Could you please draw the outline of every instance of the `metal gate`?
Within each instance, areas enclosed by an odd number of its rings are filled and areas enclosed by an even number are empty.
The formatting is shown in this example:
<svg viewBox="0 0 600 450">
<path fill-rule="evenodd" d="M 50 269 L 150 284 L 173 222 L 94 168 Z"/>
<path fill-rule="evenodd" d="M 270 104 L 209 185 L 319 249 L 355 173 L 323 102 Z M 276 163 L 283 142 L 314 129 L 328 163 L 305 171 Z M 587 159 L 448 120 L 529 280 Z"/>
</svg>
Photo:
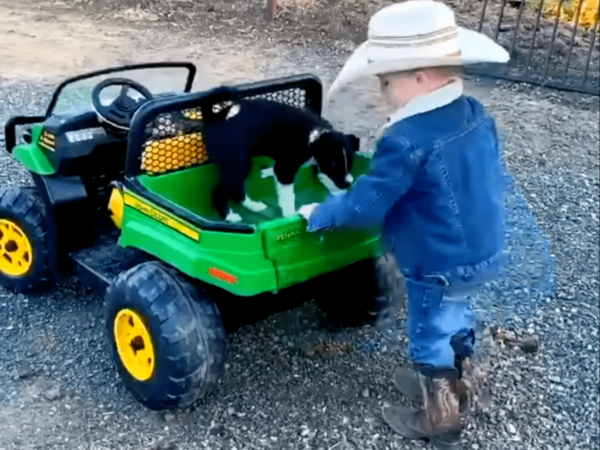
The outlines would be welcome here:
<svg viewBox="0 0 600 450">
<path fill-rule="evenodd" d="M 598 35 L 600 0 L 480 0 L 481 9 L 478 30 L 489 36 L 509 51 L 511 55 L 511 62 L 503 67 L 489 66 L 482 66 L 471 69 L 470 73 L 491 76 L 514 81 L 531 83 L 554 88 L 600 95 L 600 49 Z"/>
</svg>

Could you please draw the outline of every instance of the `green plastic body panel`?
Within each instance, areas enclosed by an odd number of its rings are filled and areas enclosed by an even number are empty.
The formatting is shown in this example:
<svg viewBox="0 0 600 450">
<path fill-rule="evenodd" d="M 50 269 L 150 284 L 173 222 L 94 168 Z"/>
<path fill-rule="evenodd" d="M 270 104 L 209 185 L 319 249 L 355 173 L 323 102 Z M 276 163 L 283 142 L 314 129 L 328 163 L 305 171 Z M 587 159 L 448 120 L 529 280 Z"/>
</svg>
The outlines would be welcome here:
<svg viewBox="0 0 600 450">
<path fill-rule="evenodd" d="M 119 242 L 122 246 L 139 248 L 161 260 L 165 261 L 187 275 L 241 296 L 248 296 L 269 291 L 276 291 L 278 287 L 275 269 L 273 263 L 265 258 L 260 234 L 241 234 L 207 231 L 201 231 L 198 243 L 173 229 L 130 207 L 125 207 L 123 227 Z M 237 278 L 237 282 L 230 283 L 211 276 L 209 271 L 212 267 L 233 275 Z"/>
<path fill-rule="evenodd" d="M 44 151 L 37 143 L 44 126 L 42 122 L 38 124 L 33 124 L 31 130 L 32 140 L 30 144 L 22 144 L 15 147 L 12 152 L 13 158 L 28 170 L 33 173 L 45 176 L 54 174 L 55 170 L 48 159 Z"/>
<path fill-rule="evenodd" d="M 270 158 L 256 158 L 247 185 L 248 192 L 251 198 L 262 201 L 269 206 L 261 213 L 251 212 L 242 207 L 236 208 L 245 221 L 254 225 L 256 231 L 251 234 L 221 231 L 201 230 L 190 224 L 186 226 L 199 232 L 199 240 L 188 237 L 169 225 L 157 220 L 126 203 L 124 210 L 120 246 L 138 248 L 172 265 L 189 276 L 224 289 L 238 296 L 251 296 L 267 292 L 272 292 L 301 283 L 317 276 L 340 269 L 352 263 L 380 255 L 379 234 L 375 230 L 370 233 L 339 230 L 322 233 L 307 233 L 305 220 L 299 216 L 283 218 L 277 205 L 274 177 L 261 178 L 261 169 L 273 166 Z M 218 169 L 211 164 L 161 175 L 140 175 L 139 180 L 149 190 L 192 213 L 215 221 L 217 217 L 211 203 L 211 193 L 218 179 Z M 323 201 L 330 194 L 317 177 L 313 166 L 304 166 L 298 174 L 295 185 L 297 208 L 304 204 Z M 369 170 L 370 158 L 358 154 L 352 174 L 357 177 Z M 211 276 L 210 269 L 226 272 L 236 278 L 233 283 Z M 156 205 L 151 206 L 157 210 L 166 212 Z"/>
</svg>

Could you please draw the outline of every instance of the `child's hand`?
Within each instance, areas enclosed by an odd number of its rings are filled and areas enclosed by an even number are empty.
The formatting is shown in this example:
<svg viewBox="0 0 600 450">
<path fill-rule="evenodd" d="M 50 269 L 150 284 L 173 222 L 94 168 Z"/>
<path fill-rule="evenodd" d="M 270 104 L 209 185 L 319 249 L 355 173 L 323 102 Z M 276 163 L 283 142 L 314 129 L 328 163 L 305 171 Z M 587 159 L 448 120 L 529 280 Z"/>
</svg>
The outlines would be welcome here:
<svg viewBox="0 0 600 450">
<path fill-rule="evenodd" d="M 298 213 L 302 216 L 303 216 L 307 221 L 316 208 L 320 204 L 318 203 L 315 203 L 311 204 L 303 205 L 298 211 Z"/>
</svg>

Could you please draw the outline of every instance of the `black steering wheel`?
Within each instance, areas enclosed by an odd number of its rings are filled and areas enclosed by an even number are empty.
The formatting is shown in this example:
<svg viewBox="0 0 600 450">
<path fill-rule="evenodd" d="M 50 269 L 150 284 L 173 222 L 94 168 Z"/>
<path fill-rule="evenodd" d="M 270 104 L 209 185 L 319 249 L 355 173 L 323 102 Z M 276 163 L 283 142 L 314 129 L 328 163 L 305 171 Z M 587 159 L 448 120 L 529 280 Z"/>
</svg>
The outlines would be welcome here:
<svg viewBox="0 0 600 450">
<path fill-rule="evenodd" d="M 93 90 L 91 94 L 92 104 L 96 113 L 101 120 L 111 127 L 119 131 L 129 131 L 132 118 L 135 112 L 145 103 L 154 98 L 149 90 L 140 84 L 132 80 L 124 78 L 109 78 L 99 83 Z M 111 86 L 122 86 L 121 90 L 118 96 L 108 105 L 103 105 L 100 100 L 100 96 L 103 90 Z M 140 94 L 144 98 L 140 99 L 134 99 L 128 95 L 130 89 Z"/>
</svg>

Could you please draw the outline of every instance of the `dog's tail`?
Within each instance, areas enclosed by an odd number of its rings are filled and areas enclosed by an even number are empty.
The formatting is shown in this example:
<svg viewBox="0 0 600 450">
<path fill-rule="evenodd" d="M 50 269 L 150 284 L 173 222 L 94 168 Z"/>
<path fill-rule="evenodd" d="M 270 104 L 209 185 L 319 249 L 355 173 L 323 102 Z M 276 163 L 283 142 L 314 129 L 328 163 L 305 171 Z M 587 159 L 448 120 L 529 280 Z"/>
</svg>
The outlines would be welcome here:
<svg viewBox="0 0 600 450">
<path fill-rule="evenodd" d="M 211 90 L 207 93 L 207 97 L 201 108 L 204 121 L 212 121 L 226 119 L 231 109 L 241 98 L 239 91 L 236 88 L 222 85 Z"/>
</svg>

